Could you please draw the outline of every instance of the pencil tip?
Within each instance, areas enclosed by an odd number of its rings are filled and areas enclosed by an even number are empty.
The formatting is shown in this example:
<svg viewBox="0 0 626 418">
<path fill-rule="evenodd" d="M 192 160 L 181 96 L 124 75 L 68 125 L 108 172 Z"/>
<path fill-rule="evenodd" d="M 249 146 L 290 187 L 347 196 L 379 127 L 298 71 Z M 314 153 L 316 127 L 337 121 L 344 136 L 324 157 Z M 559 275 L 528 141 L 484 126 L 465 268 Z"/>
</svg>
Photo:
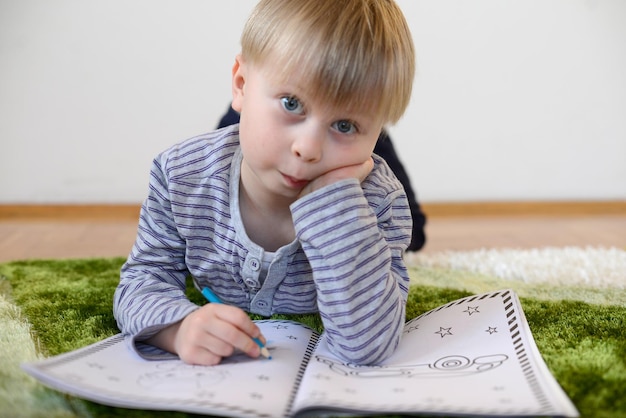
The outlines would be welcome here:
<svg viewBox="0 0 626 418">
<path fill-rule="evenodd" d="M 272 358 L 270 354 L 268 349 L 265 347 L 264 346 L 261 350 L 261 354 L 268 359 L 270 359 Z"/>
<path fill-rule="evenodd" d="M 263 344 L 259 338 L 253 338 L 253 339 L 257 344 L 259 347 L 261 351 L 261 355 L 265 357 L 266 358 L 270 359 L 271 357 L 270 353 L 266 346 Z"/>
</svg>

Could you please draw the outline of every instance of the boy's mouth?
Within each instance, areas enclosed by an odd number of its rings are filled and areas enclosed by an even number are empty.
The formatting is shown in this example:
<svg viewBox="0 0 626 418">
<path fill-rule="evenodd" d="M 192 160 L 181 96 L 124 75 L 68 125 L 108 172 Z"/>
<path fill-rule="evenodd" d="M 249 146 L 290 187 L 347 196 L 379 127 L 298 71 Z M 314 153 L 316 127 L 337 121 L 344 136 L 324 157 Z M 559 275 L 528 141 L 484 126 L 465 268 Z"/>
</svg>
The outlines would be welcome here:
<svg viewBox="0 0 626 418">
<path fill-rule="evenodd" d="M 300 179 L 295 178 L 285 174 L 282 174 L 283 177 L 287 185 L 292 188 L 297 189 L 301 189 L 305 187 L 309 182 L 308 180 Z"/>
</svg>

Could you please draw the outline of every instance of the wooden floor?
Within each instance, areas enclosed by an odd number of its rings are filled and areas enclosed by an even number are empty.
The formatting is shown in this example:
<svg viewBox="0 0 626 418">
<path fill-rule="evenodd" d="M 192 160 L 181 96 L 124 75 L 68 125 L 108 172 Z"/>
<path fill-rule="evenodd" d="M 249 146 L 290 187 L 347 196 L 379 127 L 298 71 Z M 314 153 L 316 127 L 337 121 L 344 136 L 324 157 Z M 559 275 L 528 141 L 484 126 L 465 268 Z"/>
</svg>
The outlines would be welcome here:
<svg viewBox="0 0 626 418">
<path fill-rule="evenodd" d="M 569 214 L 565 216 L 546 215 L 470 216 L 440 216 L 430 217 L 427 226 L 427 245 L 422 251 L 430 253 L 446 250 L 470 250 L 484 248 L 527 248 L 553 246 L 596 246 L 626 248 L 626 214 L 609 214 L 575 215 Z M 64 217 L 60 219 L 0 219 L 0 262 L 29 259 L 54 258 L 73 258 L 127 256 L 134 241 L 137 226 L 135 219 L 68 219 Z"/>
</svg>

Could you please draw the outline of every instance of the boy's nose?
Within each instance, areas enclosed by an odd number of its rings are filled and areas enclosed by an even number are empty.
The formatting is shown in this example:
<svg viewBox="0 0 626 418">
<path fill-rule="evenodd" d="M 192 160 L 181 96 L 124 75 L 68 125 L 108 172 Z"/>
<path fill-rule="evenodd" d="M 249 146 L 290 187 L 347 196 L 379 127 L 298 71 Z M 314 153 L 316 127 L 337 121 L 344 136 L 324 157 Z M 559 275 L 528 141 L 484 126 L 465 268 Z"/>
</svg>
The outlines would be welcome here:
<svg viewBox="0 0 626 418">
<path fill-rule="evenodd" d="M 306 162 L 312 163 L 320 161 L 322 156 L 322 150 L 323 138 L 318 134 L 307 134 L 300 136 L 292 143 L 292 153 L 298 158 Z"/>
</svg>

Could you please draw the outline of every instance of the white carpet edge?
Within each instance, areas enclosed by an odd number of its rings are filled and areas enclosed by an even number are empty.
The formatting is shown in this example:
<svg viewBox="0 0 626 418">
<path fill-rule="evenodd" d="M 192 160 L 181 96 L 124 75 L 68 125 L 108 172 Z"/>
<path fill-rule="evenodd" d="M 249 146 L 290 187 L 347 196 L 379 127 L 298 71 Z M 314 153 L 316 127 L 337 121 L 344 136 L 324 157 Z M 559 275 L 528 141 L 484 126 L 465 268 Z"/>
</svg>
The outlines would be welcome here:
<svg viewBox="0 0 626 418">
<path fill-rule="evenodd" d="M 545 247 L 530 249 L 482 249 L 471 251 L 445 251 L 434 253 L 407 253 L 405 260 L 408 267 L 446 268 L 488 275 L 512 282 L 521 282 L 529 284 L 545 284 L 553 286 L 587 287 L 597 289 L 626 289 L 626 250 L 614 247 Z"/>
</svg>

